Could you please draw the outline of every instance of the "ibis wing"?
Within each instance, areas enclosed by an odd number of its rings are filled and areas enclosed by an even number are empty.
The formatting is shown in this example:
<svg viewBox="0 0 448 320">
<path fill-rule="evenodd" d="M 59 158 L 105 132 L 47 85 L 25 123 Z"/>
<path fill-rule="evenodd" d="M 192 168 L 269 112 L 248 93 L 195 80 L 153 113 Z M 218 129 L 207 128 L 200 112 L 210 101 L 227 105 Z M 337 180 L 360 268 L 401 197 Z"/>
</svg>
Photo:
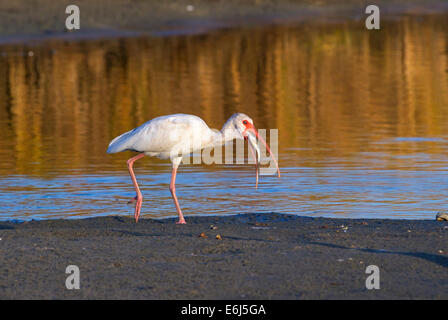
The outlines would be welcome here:
<svg viewBox="0 0 448 320">
<path fill-rule="evenodd" d="M 106 152 L 113 153 L 129 150 L 141 152 L 146 152 L 163 153 L 170 152 L 174 147 L 191 143 L 195 135 L 204 138 L 204 132 L 211 131 L 202 119 L 196 116 L 179 114 L 164 116 L 153 119 L 132 130 L 121 135 L 112 140 Z"/>
</svg>

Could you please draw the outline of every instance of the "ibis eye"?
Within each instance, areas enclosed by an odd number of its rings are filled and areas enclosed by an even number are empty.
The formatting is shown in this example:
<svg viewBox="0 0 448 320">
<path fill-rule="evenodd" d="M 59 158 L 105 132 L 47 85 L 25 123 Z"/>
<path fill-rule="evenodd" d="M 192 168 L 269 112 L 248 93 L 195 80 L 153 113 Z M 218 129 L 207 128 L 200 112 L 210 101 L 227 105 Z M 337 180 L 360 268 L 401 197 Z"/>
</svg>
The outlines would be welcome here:
<svg viewBox="0 0 448 320">
<path fill-rule="evenodd" d="M 246 121 L 245 119 L 243 122 L 244 125 L 247 125 L 248 123 L 247 119 Z"/>
</svg>

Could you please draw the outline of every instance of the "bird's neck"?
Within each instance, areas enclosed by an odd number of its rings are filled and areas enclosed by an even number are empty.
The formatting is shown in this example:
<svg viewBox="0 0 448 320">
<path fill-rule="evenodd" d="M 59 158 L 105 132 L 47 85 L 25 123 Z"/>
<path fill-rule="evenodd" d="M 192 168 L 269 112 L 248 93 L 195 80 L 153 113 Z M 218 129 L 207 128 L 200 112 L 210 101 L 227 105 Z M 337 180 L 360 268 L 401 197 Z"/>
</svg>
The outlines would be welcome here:
<svg viewBox="0 0 448 320">
<path fill-rule="evenodd" d="M 237 135 L 232 123 L 228 122 L 226 122 L 222 128 L 221 130 L 213 129 L 211 129 L 213 138 L 210 144 L 210 145 L 219 146 L 223 145 L 226 143 L 235 139 L 242 138 Z"/>
<path fill-rule="evenodd" d="M 231 141 L 235 139 L 241 138 L 237 131 L 236 130 L 233 124 L 233 121 L 227 121 L 219 132 L 223 144 L 227 142 Z"/>
</svg>

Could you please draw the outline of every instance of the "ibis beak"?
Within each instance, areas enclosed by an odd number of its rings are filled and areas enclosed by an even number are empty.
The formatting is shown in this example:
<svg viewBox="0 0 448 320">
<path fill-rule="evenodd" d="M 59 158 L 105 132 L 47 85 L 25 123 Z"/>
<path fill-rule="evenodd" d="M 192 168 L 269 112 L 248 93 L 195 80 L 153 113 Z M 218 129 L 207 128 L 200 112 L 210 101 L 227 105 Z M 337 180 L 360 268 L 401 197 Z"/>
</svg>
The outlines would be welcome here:
<svg viewBox="0 0 448 320">
<path fill-rule="evenodd" d="M 280 176 L 280 172 L 277 161 L 274 155 L 265 141 L 259 134 L 258 132 L 253 125 L 252 126 L 251 124 L 246 127 L 247 137 L 252 154 L 256 159 L 257 180 L 257 185 L 258 183 L 258 165 L 260 162 L 260 150 L 258 145 L 258 141 L 261 141 L 269 153 L 277 169 L 278 175 L 279 178 Z M 256 158 L 254 154 L 254 153 L 254 149 L 256 153 Z"/>
<path fill-rule="evenodd" d="M 256 139 L 253 135 L 248 135 L 248 136 L 244 138 L 247 140 L 249 140 L 248 146 L 255 163 L 256 175 L 256 189 L 258 188 L 259 172 L 259 165 L 258 165 L 260 161 L 260 151 L 257 144 Z"/>
</svg>

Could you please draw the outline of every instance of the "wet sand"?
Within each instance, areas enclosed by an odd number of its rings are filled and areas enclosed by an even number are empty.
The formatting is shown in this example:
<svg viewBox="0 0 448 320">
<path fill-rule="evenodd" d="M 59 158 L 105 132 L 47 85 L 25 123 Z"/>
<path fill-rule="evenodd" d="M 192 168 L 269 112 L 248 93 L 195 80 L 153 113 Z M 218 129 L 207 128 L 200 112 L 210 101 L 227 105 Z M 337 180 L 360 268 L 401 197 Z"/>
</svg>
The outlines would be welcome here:
<svg viewBox="0 0 448 320">
<path fill-rule="evenodd" d="M 106 217 L 75 220 L 49 220 L 18 223 L 0 221 L 0 299 L 9 299 L 252 299 L 448 299 L 448 223 L 424 220 L 388 220 L 311 218 L 271 213 L 218 217 L 187 217 L 188 225 L 175 225 L 173 219 L 154 220 L 146 217 L 137 224 L 129 217 Z M 80 290 L 67 290 L 65 268 L 71 264 L 80 267 Z M 380 290 L 367 290 L 365 285 L 367 265 L 377 265 L 380 270 Z"/>
</svg>

